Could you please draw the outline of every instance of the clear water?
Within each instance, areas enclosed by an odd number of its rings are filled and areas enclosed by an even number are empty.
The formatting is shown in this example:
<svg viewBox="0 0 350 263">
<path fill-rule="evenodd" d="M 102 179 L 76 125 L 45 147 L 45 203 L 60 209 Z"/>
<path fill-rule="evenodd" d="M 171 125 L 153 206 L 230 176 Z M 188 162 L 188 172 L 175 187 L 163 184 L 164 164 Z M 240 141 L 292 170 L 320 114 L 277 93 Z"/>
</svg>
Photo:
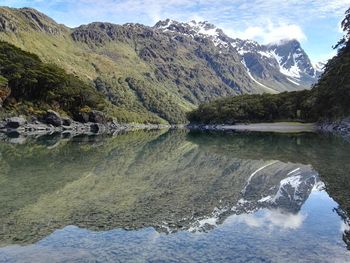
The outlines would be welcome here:
<svg viewBox="0 0 350 263">
<path fill-rule="evenodd" d="M 113 137 L 83 137 L 67 138 L 57 135 L 34 138 L 3 138 L 0 147 L 0 262 L 346 262 L 350 262 L 350 253 L 347 248 L 349 238 L 350 186 L 350 144 L 340 138 L 314 134 L 287 135 L 260 133 L 200 133 L 181 131 L 140 131 L 123 134 Z"/>
</svg>

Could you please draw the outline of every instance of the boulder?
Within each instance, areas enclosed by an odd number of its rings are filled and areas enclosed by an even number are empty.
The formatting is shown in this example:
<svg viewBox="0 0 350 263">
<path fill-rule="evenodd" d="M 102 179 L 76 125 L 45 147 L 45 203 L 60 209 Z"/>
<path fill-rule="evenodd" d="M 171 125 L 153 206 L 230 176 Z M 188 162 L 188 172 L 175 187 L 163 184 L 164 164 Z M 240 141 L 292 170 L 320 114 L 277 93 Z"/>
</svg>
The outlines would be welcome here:
<svg viewBox="0 0 350 263">
<path fill-rule="evenodd" d="M 90 132 L 98 134 L 96 133 L 102 133 L 106 132 L 106 126 L 104 124 L 96 123 L 91 123 L 90 126 Z"/>
<path fill-rule="evenodd" d="M 62 117 L 61 119 L 60 114 L 52 110 L 48 110 L 44 117 L 43 118 L 43 122 L 47 124 L 50 124 L 56 127 L 61 126 L 62 124 Z"/>
<path fill-rule="evenodd" d="M 72 123 L 72 119 L 68 118 L 70 117 L 64 117 L 66 118 L 62 118 L 62 122 L 63 126 L 70 126 Z"/>
<path fill-rule="evenodd" d="M 38 116 L 31 116 L 30 118 L 30 122 L 35 123 L 39 121 L 37 117 Z"/>
<path fill-rule="evenodd" d="M 27 122 L 25 118 L 21 117 L 11 117 L 13 118 L 8 118 L 6 121 L 6 127 L 9 128 L 16 129 L 26 124 Z"/>
<path fill-rule="evenodd" d="M 87 122 L 99 123 L 103 124 L 107 123 L 108 120 L 107 119 L 103 112 L 94 110 L 93 111 L 87 112 L 80 112 L 74 115 L 74 120 L 75 120 L 82 123 L 89 123 Z"/>
<path fill-rule="evenodd" d="M 103 112 L 99 111 L 96 111 L 94 110 L 89 113 L 89 121 L 95 123 L 106 123 L 107 121 L 107 120 Z"/>
<path fill-rule="evenodd" d="M 100 127 L 99 124 L 95 123 L 94 123 L 90 125 L 90 132 L 94 133 L 98 133 L 100 131 Z"/>
<path fill-rule="evenodd" d="M 80 112 L 74 116 L 74 119 L 79 122 L 84 123 L 88 123 L 89 121 L 89 113 L 85 112 Z"/>
</svg>

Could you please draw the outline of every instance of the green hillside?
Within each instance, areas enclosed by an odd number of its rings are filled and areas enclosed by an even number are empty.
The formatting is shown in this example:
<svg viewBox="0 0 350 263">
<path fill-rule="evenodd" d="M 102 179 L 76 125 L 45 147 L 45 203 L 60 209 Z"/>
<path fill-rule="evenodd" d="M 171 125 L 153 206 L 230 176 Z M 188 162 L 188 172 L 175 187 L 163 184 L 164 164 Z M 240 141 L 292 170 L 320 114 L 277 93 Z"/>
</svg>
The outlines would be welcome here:
<svg viewBox="0 0 350 263">
<path fill-rule="evenodd" d="M 150 122 L 158 123 L 162 120 L 147 113 L 133 113 L 126 111 L 118 110 L 105 100 L 103 94 L 99 93 L 93 85 L 81 80 L 73 74 L 68 74 L 62 69 L 53 64 L 43 63 L 38 56 L 20 49 L 12 45 L 5 42 L 0 42 L 0 77 L 3 94 L 3 106 L 7 112 L 12 113 L 30 115 L 39 115 L 49 109 L 54 109 L 75 119 L 81 112 L 91 111 L 92 109 L 105 111 L 109 115 L 115 117 L 121 121 Z M 6 89 L 10 91 L 5 93 Z"/>
<path fill-rule="evenodd" d="M 37 55 L 43 62 L 57 65 L 65 70 L 68 74 L 72 74 L 90 86 L 90 91 L 94 87 L 104 98 L 105 112 L 123 122 L 159 122 L 182 123 L 186 122 L 186 112 L 195 108 L 197 104 L 221 96 L 234 95 L 240 93 L 238 86 L 251 87 L 243 84 L 248 81 L 249 77 L 243 74 L 244 70 L 237 58 L 228 59 L 225 55 L 217 52 L 212 44 L 202 45 L 193 40 L 176 40 L 167 35 L 155 33 L 151 28 L 142 25 L 132 24 L 121 26 L 104 23 L 95 23 L 73 29 L 58 24 L 48 17 L 35 10 L 27 8 L 17 9 L 2 7 L 0 11 L 0 16 L 3 22 L 0 27 L 0 40 L 10 43 L 24 50 Z M 231 63 L 236 68 L 240 76 L 234 81 L 228 72 L 218 69 L 218 63 Z M 246 92 L 257 92 L 252 85 L 251 90 Z M 213 67 L 208 67 L 208 58 L 211 62 Z"/>
</svg>

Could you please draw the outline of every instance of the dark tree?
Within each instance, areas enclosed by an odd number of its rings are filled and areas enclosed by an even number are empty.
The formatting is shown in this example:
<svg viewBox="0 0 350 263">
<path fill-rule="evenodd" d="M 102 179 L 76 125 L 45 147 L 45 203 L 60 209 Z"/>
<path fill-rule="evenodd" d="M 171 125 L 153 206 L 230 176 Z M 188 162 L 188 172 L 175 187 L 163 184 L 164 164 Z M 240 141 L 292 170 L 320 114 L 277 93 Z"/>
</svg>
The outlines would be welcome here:
<svg viewBox="0 0 350 263">
<path fill-rule="evenodd" d="M 342 28 L 345 33 L 344 37 L 333 47 L 336 49 L 341 49 L 346 48 L 346 49 L 350 48 L 349 42 L 350 34 L 350 7 L 345 13 L 345 17 L 342 22 L 341 24 Z"/>
</svg>

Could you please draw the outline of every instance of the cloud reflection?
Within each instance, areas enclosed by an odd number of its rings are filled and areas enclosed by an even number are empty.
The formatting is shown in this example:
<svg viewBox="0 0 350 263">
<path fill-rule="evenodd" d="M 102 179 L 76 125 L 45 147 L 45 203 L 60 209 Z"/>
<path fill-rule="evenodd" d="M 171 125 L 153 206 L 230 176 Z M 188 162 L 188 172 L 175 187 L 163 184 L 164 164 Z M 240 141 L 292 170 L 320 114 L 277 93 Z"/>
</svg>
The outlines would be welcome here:
<svg viewBox="0 0 350 263">
<path fill-rule="evenodd" d="M 304 220 L 306 219 L 307 215 L 300 213 L 295 214 L 291 213 L 287 213 L 282 211 L 278 209 L 270 210 L 266 209 L 253 214 L 234 215 L 227 219 L 227 223 L 232 224 L 245 224 L 250 227 L 256 227 L 260 228 L 262 227 L 270 229 L 275 228 L 286 229 L 290 229 L 294 230 L 300 228 L 302 225 Z"/>
</svg>

